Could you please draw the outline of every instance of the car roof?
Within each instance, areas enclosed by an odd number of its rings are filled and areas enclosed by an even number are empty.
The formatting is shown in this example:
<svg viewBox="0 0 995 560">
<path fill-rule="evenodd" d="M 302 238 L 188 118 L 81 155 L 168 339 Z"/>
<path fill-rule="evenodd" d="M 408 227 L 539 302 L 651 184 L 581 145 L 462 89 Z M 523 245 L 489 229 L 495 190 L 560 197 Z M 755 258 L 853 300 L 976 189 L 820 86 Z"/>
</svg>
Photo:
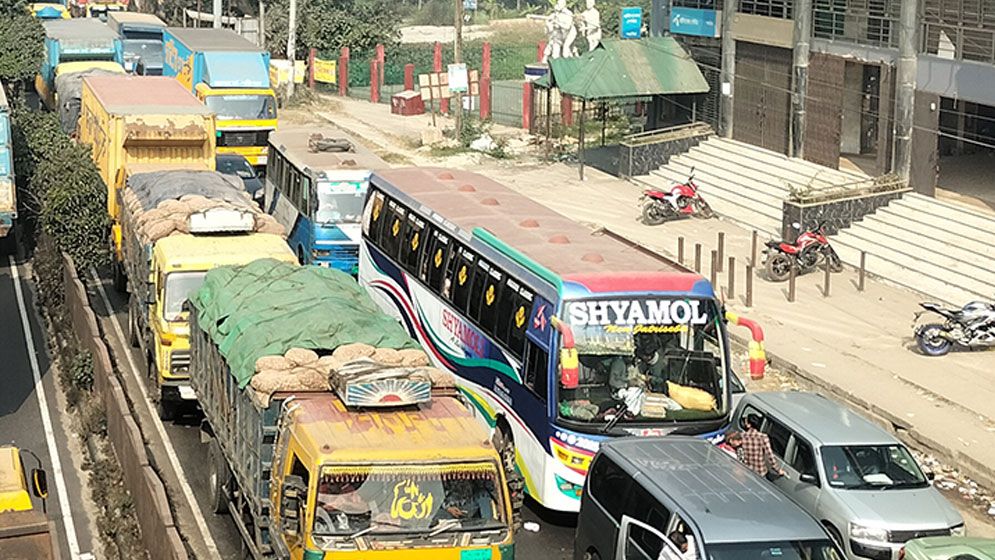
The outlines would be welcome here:
<svg viewBox="0 0 995 560">
<path fill-rule="evenodd" d="M 600 448 L 602 453 L 618 463 L 658 499 L 665 497 L 679 506 L 677 512 L 687 522 L 697 526 L 705 543 L 752 542 L 829 539 L 821 525 L 771 484 L 758 476 L 741 463 L 706 440 L 684 436 L 663 436 L 665 437 L 620 438 L 603 443 Z"/>
<path fill-rule="evenodd" d="M 759 401 L 763 407 L 773 412 L 772 416 L 814 443 L 826 446 L 831 445 L 884 445 L 900 443 L 898 439 L 879 426 L 847 407 L 820 394 L 797 391 L 765 392 L 749 393 L 744 399 L 744 405 L 753 400 Z"/>
</svg>

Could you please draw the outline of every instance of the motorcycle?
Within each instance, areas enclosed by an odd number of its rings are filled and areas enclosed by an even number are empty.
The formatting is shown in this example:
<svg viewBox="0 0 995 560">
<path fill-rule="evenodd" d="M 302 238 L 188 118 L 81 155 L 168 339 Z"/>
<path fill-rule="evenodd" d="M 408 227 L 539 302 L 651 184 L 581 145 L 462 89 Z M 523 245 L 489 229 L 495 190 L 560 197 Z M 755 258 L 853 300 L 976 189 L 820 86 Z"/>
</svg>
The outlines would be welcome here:
<svg viewBox="0 0 995 560">
<path fill-rule="evenodd" d="M 959 309 L 947 308 L 938 303 L 921 302 L 920 306 L 925 310 L 916 313 L 915 320 L 927 313 L 936 313 L 945 319 L 945 323 L 928 323 L 915 326 L 914 337 L 918 347 L 923 354 L 930 356 L 944 356 L 956 345 L 971 349 L 985 348 L 995 346 L 995 304 L 978 301 L 968 303 Z"/>
<path fill-rule="evenodd" d="M 814 269 L 819 265 L 828 260 L 831 272 L 841 272 L 843 268 L 842 263 L 826 237 L 824 227 L 826 222 L 819 222 L 816 227 L 805 230 L 798 235 L 794 243 L 771 240 L 766 242 L 764 251 L 764 264 L 767 277 L 772 281 L 779 282 L 786 280 L 790 275 L 792 266 L 797 267 L 797 273 L 802 274 Z M 792 225 L 796 229 L 801 230 L 801 225 L 797 222 Z"/>
<path fill-rule="evenodd" d="M 707 203 L 702 199 L 694 182 L 694 167 L 688 179 L 685 183 L 675 185 L 668 191 L 656 189 L 648 189 L 644 191 L 640 200 L 643 222 L 648 225 L 659 225 L 669 220 L 683 215 L 692 216 L 696 215 L 706 219 L 714 217 L 714 212 Z"/>
</svg>

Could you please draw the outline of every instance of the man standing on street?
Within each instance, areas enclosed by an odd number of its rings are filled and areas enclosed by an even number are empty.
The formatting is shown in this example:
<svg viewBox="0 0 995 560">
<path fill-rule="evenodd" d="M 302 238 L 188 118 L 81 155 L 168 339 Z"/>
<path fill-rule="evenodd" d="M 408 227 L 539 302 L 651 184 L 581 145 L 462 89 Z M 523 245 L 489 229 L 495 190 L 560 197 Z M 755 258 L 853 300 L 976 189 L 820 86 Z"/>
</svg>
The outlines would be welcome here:
<svg viewBox="0 0 995 560">
<path fill-rule="evenodd" d="M 745 431 L 742 436 L 742 443 L 738 451 L 741 461 L 752 470 L 758 474 L 772 481 L 785 474 L 775 458 L 773 453 L 768 435 L 759 431 L 761 420 L 757 414 L 747 414 L 744 419 Z"/>
</svg>

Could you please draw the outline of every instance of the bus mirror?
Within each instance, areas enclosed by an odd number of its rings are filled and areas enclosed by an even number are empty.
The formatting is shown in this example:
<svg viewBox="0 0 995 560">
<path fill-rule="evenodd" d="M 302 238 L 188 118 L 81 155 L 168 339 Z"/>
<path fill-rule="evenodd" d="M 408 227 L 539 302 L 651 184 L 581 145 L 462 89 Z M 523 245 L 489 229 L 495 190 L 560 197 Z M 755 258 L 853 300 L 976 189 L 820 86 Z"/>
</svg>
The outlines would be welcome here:
<svg viewBox="0 0 995 560">
<path fill-rule="evenodd" d="M 48 498 L 47 472 L 41 469 L 33 469 L 32 472 L 33 492 L 35 496 L 44 500 Z"/>
<path fill-rule="evenodd" d="M 280 518 L 282 531 L 286 536 L 296 537 L 300 532 L 301 525 L 302 521 L 301 516 L 303 500 L 307 488 L 302 478 L 297 475 L 287 475 L 284 480 L 282 487 L 282 493 L 280 507 Z"/>
<path fill-rule="evenodd" d="M 575 389 L 579 384 L 579 366 L 578 355 L 576 349 L 563 347 L 560 351 L 560 381 L 563 388 L 568 389 Z"/>
</svg>

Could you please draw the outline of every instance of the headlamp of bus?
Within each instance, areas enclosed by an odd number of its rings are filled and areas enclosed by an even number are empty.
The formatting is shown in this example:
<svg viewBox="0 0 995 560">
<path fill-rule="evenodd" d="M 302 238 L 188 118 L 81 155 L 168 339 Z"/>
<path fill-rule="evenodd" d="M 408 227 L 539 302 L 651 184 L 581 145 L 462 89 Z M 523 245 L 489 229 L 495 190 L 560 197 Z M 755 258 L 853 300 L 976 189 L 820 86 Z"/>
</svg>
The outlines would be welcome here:
<svg viewBox="0 0 995 560">
<path fill-rule="evenodd" d="M 328 257 L 332 254 L 330 250 L 320 249 L 314 249 L 312 252 L 313 256 L 317 258 L 324 257 Z"/>
</svg>

